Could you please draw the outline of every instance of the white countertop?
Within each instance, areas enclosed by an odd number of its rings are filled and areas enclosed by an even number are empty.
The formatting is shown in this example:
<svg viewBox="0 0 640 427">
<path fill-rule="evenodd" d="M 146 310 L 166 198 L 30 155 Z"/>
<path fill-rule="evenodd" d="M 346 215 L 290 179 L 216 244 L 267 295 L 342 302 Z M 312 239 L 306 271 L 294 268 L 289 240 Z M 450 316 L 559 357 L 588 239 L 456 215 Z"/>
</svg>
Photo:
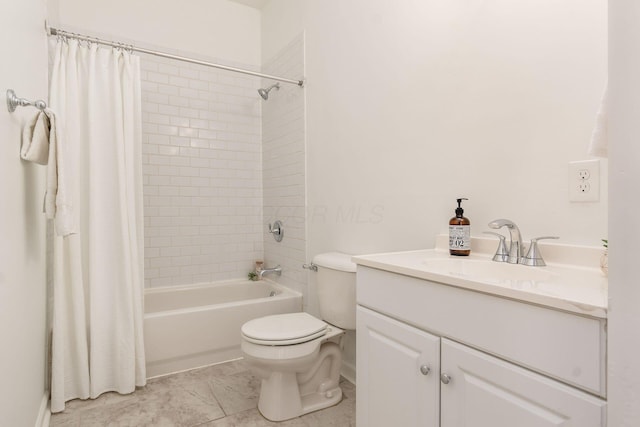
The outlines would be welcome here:
<svg viewBox="0 0 640 427">
<path fill-rule="evenodd" d="M 563 310 L 592 317 L 607 318 L 607 278 L 596 268 L 579 265 L 553 263 L 547 259 L 547 266 L 537 267 L 496 263 L 491 260 L 492 254 L 472 252 L 468 257 L 451 256 L 445 248 L 355 256 L 353 260 L 355 264 L 449 285 Z M 556 244 L 548 253 L 562 252 Z M 587 253 L 593 253 L 593 248 L 585 248 Z M 494 267 L 499 274 L 490 273 Z M 575 253 L 576 247 L 570 249 Z"/>
</svg>

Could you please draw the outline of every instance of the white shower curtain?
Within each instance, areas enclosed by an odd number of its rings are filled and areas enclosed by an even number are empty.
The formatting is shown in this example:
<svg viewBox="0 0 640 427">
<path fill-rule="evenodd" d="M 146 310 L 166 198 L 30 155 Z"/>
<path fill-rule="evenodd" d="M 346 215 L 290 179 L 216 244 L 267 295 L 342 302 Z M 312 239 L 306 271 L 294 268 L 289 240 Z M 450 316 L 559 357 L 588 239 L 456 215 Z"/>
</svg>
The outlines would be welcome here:
<svg viewBox="0 0 640 427">
<path fill-rule="evenodd" d="M 53 248 L 53 281 L 51 409 L 54 413 L 64 410 L 66 400 L 94 398 L 107 391 L 129 393 L 146 383 L 143 337 L 143 246 L 140 71 L 139 58 L 126 51 L 60 39 L 56 42 L 50 89 L 50 104 L 57 117 L 60 134 L 63 139 L 74 210 L 78 220 L 78 233 L 65 237 L 55 236 Z"/>
</svg>

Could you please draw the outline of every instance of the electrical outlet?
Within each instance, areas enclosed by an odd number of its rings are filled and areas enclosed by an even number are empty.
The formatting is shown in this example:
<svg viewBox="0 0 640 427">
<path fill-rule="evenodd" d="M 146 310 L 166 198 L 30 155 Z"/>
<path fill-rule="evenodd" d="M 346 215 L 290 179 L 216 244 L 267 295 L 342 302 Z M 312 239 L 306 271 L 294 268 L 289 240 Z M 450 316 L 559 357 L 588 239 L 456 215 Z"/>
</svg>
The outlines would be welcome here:
<svg viewBox="0 0 640 427">
<path fill-rule="evenodd" d="M 578 184 L 578 191 L 581 193 L 588 193 L 590 190 L 590 184 L 587 182 L 582 182 Z"/>
<path fill-rule="evenodd" d="M 578 171 L 578 175 L 579 179 L 584 180 L 588 180 L 590 177 L 590 173 L 588 169 L 581 169 Z"/>
<path fill-rule="evenodd" d="M 599 192 L 600 188 L 599 181 L 600 177 L 599 172 L 599 160 L 595 160 L 577 161 L 569 162 L 568 187 L 569 201 L 574 202 L 595 202 L 599 201 Z"/>
</svg>

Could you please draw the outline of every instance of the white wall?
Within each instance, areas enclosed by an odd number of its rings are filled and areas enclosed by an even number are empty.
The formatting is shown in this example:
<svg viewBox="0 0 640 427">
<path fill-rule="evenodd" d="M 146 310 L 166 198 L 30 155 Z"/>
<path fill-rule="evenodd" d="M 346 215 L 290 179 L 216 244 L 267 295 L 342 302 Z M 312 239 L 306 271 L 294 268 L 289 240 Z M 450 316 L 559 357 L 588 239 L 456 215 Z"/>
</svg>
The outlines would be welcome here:
<svg viewBox="0 0 640 427">
<path fill-rule="evenodd" d="M 208 57 L 218 58 L 226 64 L 234 63 L 260 65 L 260 12 L 253 8 L 226 0 L 190 0 L 186 2 L 178 2 L 170 0 L 49 0 L 52 4 L 49 18 L 52 26 L 105 37 L 113 37 L 119 40 L 141 42 L 169 50 L 177 50 L 186 54 L 199 54 Z"/>
<path fill-rule="evenodd" d="M 546 235 L 560 235 L 564 243 L 598 245 L 607 234 L 607 162 L 601 161 L 601 197 L 599 203 L 568 203 L 567 162 L 589 158 L 586 151 L 606 79 L 607 4 L 605 0 L 481 1 L 353 0 L 328 3 L 308 0 L 271 0 L 262 11 L 262 56 L 268 58 L 301 32 L 305 32 L 305 75 L 307 162 L 307 257 L 334 250 L 355 254 L 433 247 L 437 233 L 445 233 L 458 197 L 468 197 L 464 211 L 471 221 L 473 235 L 480 235 L 490 220 L 503 217 L 516 221 L 526 239 Z M 355 361 L 353 334 L 348 334 L 344 354 L 347 367 Z M 317 314 L 314 276 L 310 274 L 308 310 Z"/>
<path fill-rule="evenodd" d="M 263 10 L 262 56 L 268 57 L 304 29 L 306 35 L 307 169 L 309 256 L 331 249 L 359 253 L 432 247 L 436 233 L 446 232 L 449 218 L 454 215 L 455 197 L 468 197 L 465 212 L 472 222 L 472 234 L 479 235 L 491 219 L 506 217 L 518 223 L 526 239 L 548 234 L 561 236 L 564 243 L 598 245 L 607 234 L 607 193 L 604 189 L 599 203 L 568 203 L 567 162 L 585 158 L 595 115 L 606 80 L 606 0 L 536 1 L 418 1 L 354 0 L 335 2 L 272 0 Z M 602 188 L 607 189 L 607 162 L 602 162 Z"/>
<path fill-rule="evenodd" d="M 640 274 L 640 248 L 637 243 L 640 236 L 640 224 L 632 218 L 640 206 L 637 196 L 640 192 L 640 175 L 637 170 L 640 159 L 640 82 L 638 78 L 640 71 L 640 5 L 633 0 L 610 2 L 610 79 L 611 85 L 610 146 L 610 219 L 609 298 L 608 359 L 609 427 L 630 427 L 640 425 L 640 342 L 638 338 L 640 327 L 640 288 L 638 278 Z"/>
<path fill-rule="evenodd" d="M 21 161 L 19 154 L 21 129 L 24 121 L 37 111 L 32 108 L 21 108 L 11 114 L 6 111 L 4 96 L 6 89 L 13 88 L 20 97 L 47 99 L 47 58 L 44 27 L 45 5 L 44 0 L 24 0 L 17 2 L 0 2 L 0 15 L 4 19 L 0 55 L 3 59 L 0 75 L 2 98 L 0 116 L 0 216 L 2 220 L 0 246 L 0 376 L 0 426 L 32 426 L 36 424 L 45 394 L 46 303 L 45 222 L 41 212 L 44 192 L 45 167 Z"/>
</svg>

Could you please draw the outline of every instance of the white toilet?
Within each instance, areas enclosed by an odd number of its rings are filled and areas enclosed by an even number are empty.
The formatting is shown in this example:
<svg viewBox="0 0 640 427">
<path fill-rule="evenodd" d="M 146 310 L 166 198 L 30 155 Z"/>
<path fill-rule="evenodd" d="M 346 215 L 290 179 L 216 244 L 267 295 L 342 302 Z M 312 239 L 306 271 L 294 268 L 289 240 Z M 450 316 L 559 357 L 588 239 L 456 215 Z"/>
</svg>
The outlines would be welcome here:
<svg viewBox="0 0 640 427">
<path fill-rule="evenodd" d="M 342 354 L 339 344 L 345 329 L 355 329 L 355 277 L 356 265 L 351 262 L 351 255 L 333 252 L 317 255 L 312 261 L 317 267 L 317 291 L 321 316 L 325 321 L 316 318 L 305 312 L 274 315 L 251 320 L 242 326 L 242 352 L 254 374 L 262 380 L 258 408 L 264 417 L 272 421 L 282 421 L 337 404 L 343 398 L 339 382 Z"/>
</svg>

